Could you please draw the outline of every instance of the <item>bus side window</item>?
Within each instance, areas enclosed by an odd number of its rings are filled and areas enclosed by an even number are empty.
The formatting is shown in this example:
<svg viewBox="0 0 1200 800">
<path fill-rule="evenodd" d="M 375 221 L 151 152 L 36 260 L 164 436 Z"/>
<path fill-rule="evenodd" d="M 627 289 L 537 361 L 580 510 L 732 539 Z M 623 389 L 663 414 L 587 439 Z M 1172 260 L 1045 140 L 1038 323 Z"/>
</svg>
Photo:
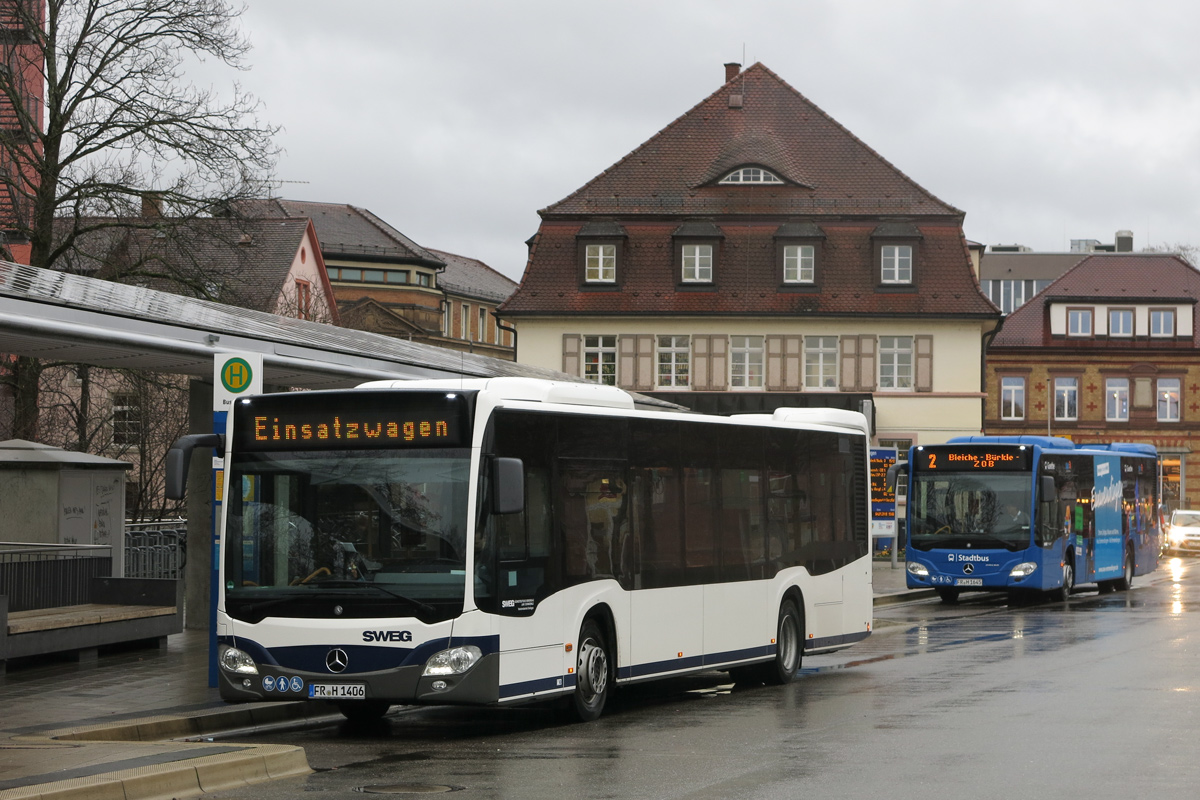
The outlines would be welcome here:
<svg viewBox="0 0 1200 800">
<path fill-rule="evenodd" d="M 1060 515 L 1057 490 L 1053 476 L 1047 475 L 1041 475 L 1039 481 L 1039 494 L 1037 534 L 1036 544 L 1043 547 L 1047 547 L 1064 535 L 1063 526 L 1059 525 Z"/>
</svg>

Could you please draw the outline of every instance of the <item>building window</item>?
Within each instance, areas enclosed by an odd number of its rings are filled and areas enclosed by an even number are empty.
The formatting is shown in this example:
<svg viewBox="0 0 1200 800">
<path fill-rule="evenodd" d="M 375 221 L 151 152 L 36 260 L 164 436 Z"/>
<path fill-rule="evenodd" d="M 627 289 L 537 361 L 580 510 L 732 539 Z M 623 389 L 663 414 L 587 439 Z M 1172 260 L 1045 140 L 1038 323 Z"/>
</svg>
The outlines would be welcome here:
<svg viewBox="0 0 1200 800">
<path fill-rule="evenodd" d="M 1093 331 L 1092 322 L 1092 309 L 1068 309 L 1068 336 L 1077 337 L 1090 337 Z"/>
<path fill-rule="evenodd" d="M 616 246 L 612 244 L 587 244 L 586 249 L 585 280 L 590 283 L 612 283 L 616 281 Z"/>
<path fill-rule="evenodd" d="M 129 393 L 113 394 L 112 401 L 113 405 L 112 420 L 112 444 L 122 446 L 135 446 L 139 444 L 141 431 L 141 421 L 140 406 L 137 395 Z"/>
<path fill-rule="evenodd" d="M 685 388 L 689 386 L 690 345 L 689 336 L 657 336 L 657 379 L 659 387 L 668 388 L 681 387 Z"/>
<path fill-rule="evenodd" d="M 1002 420 L 1022 420 L 1026 417 L 1024 411 L 1025 399 L 1025 379 L 1020 377 L 1003 377 L 1001 383 L 1001 405 L 1000 416 Z"/>
<path fill-rule="evenodd" d="M 838 363 L 838 338 L 834 336 L 805 336 L 804 343 L 805 371 L 804 376 L 806 389 L 836 389 L 838 385 L 837 367 Z"/>
<path fill-rule="evenodd" d="M 418 285 L 422 287 L 431 287 L 432 283 L 431 275 L 427 273 L 417 273 Z"/>
<path fill-rule="evenodd" d="M 484 307 L 478 307 L 478 323 L 475 338 L 476 341 L 482 342 L 486 341 L 487 318 L 487 309 Z"/>
<path fill-rule="evenodd" d="M 410 274 L 406 269 L 405 271 L 393 271 L 388 274 L 388 283 L 406 284 L 408 283 Z"/>
<path fill-rule="evenodd" d="M 712 244 L 683 244 L 682 249 L 682 282 L 712 282 Z"/>
<path fill-rule="evenodd" d="M 296 279 L 295 283 L 296 287 L 297 307 L 296 312 L 299 319 L 312 320 L 311 284 L 306 280 Z"/>
<path fill-rule="evenodd" d="M 763 384 L 763 336 L 730 336 L 731 388 L 761 388 Z"/>
<path fill-rule="evenodd" d="M 882 273 L 882 282 L 887 284 L 904 283 L 912 283 L 912 247 L 908 245 L 884 245 L 881 249 Z"/>
<path fill-rule="evenodd" d="M 1078 419 L 1078 379 L 1073 377 L 1061 377 L 1055 379 L 1055 404 L 1054 411 L 1055 419 L 1061 421 L 1072 421 Z"/>
<path fill-rule="evenodd" d="M 813 283 L 815 276 L 815 248 L 811 245 L 788 245 L 783 248 L 784 260 L 784 283 Z"/>
<path fill-rule="evenodd" d="M 1149 313 L 1150 327 L 1150 336 L 1155 337 L 1171 337 L 1175 336 L 1175 313 L 1174 309 L 1151 309 Z"/>
<path fill-rule="evenodd" d="M 1108 378 L 1106 382 L 1105 392 L 1106 396 L 1106 421 L 1129 421 L 1129 381 L 1125 378 Z"/>
<path fill-rule="evenodd" d="M 782 180 L 772 173 L 759 167 L 743 167 L 732 172 L 718 183 L 723 184 L 783 184 Z"/>
<path fill-rule="evenodd" d="M 1110 309 L 1108 321 L 1108 335 L 1111 337 L 1132 337 L 1134 332 L 1133 328 L 1134 320 L 1134 314 L 1132 309 Z"/>
<path fill-rule="evenodd" d="M 1180 422 L 1180 378 L 1163 378 L 1157 380 L 1157 420 L 1161 422 Z"/>
<path fill-rule="evenodd" d="M 597 383 L 616 386 L 617 344 L 617 337 L 613 335 L 585 336 L 583 352 L 584 378 Z"/>
<path fill-rule="evenodd" d="M 448 338 L 452 337 L 453 327 L 453 320 L 452 305 L 447 299 L 442 302 L 443 327 L 442 328 L 443 335 Z"/>
<path fill-rule="evenodd" d="M 470 314 L 471 306 L 464 303 L 460 305 L 460 325 L 459 338 L 463 340 L 470 340 Z"/>
<path fill-rule="evenodd" d="M 913 338 L 908 336 L 880 336 L 879 341 L 879 389 L 913 389 Z"/>
</svg>

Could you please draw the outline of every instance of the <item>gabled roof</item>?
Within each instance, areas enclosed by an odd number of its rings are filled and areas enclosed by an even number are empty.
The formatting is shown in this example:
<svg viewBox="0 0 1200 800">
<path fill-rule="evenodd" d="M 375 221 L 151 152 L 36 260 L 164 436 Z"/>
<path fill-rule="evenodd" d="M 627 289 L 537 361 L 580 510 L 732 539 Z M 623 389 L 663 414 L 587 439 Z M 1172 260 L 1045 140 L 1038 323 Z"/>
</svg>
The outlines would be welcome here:
<svg viewBox="0 0 1200 800">
<path fill-rule="evenodd" d="M 113 218 L 114 227 L 102 227 L 77 239 L 76 251 L 68 261 L 71 271 L 102 277 L 128 275 L 130 270 L 159 277 L 146 279 L 147 285 L 175 293 L 202 297 L 202 287 L 211 287 L 222 302 L 262 311 L 274 310 L 294 260 L 311 225 L 307 218 L 242 219 L 222 218 L 200 218 L 184 221 L 165 218 L 161 226 L 153 228 L 154 218 L 142 218 L 136 223 L 147 227 L 116 227 L 119 220 Z M 82 226 L 103 225 L 105 218 L 81 219 Z M 64 228 L 75 221 L 65 219 L 58 221 Z"/>
<path fill-rule="evenodd" d="M 762 64 L 754 64 L 570 196 L 540 211 L 541 215 L 758 213 L 765 208 L 774 213 L 815 214 L 843 214 L 958 215 L 962 213 L 926 191 Z M 783 191 L 761 191 L 759 187 L 718 185 L 714 183 L 734 168 L 744 165 L 763 166 L 790 183 Z M 741 95 L 741 106 L 731 105 L 732 95 Z"/>
<path fill-rule="evenodd" d="M 274 198 L 238 205 L 238 213 L 250 217 L 265 217 L 278 216 L 311 218 L 317 233 L 325 258 L 353 259 L 357 257 L 367 257 L 405 262 L 417 261 L 433 266 L 441 266 L 441 260 L 368 210 L 347 204 L 321 203 Z"/>
<path fill-rule="evenodd" d="M 445 263 L 445 269 L 438 275 L 438 285 L 443 289 L 454 294 L 498 303 L 507 299 L 516 289 L 518 284 L 479 260 L 431 248 L 430 253 Z"/>
<path fill-rule="evenodd" d="M 990 348 L 1043 346 L 1047 340 L 1045 327 L 1047 323 L 1046 306 L 1055 303 L 1070 302 L 1115 304 L 1196 303 L 1200 298 L 1200 272 L 1177 255 L 1150 253 L 1116 253 L 1084 255 L 1079 263 L 1046 288 L 1033 300 L 1024 304 L 1009 314 Z M 1200 347 L 1200 325 L 1194 325 L 1193 343 Z"/>
</svg>

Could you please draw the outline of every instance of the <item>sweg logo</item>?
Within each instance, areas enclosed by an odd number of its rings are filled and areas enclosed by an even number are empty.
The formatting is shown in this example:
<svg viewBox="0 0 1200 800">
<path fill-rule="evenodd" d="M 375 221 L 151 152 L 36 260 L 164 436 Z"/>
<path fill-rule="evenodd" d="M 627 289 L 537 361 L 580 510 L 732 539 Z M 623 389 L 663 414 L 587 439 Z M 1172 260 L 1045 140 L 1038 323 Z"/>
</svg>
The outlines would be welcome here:
<svg viewBox="0 0 1200 800">
<path fill-rule="evenodd" d="M 412 631 L 396 631 L 363 631 L 361 639 L 365 642 L 411 642 L 413 638 Z"/>
<path fill-rule="evenodd" d="M 985 555 L 950 553 L 948 559 L 951 562 L 981 562 L 986 563 L 990 561 L 989 557 Z"/>
</svg>

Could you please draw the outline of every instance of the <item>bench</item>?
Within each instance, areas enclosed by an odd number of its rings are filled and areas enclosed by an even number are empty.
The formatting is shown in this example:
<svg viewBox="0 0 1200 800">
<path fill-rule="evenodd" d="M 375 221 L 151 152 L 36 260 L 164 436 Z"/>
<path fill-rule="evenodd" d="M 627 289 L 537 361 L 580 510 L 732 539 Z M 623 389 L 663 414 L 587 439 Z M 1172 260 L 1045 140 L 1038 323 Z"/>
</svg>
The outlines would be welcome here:
<svg viewBox="0 0 1200 800">
<path fill-rule="evenodd" d="M 163 647 L 167 636 L 182 631 L 182 583 L 177 580 L 99 577 L 90 580 L 89 603 L 12 612 L 8 612 L 8 598 L 0 595 L 0 675 L 9 659 L 65 652 L 74 654 L 81 660 L 95 660 L 99 647 L 120 643 L 154 639 Z"/>
</svg>

